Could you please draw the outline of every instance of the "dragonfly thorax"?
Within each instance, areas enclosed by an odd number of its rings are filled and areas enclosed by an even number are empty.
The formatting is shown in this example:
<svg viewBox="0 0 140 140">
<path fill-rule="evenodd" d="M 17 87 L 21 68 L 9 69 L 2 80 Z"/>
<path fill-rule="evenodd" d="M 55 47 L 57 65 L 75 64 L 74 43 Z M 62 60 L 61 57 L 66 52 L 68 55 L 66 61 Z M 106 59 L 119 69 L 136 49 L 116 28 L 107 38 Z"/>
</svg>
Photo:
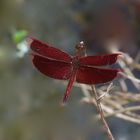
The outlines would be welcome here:
<svg viewBox="0 0 140 140">
<path fill-rule="evenodd" d="M 78 68 L 80 64 L 79 59 L 79 57 L 75 56 L 74 58 L 73 56 L 72 63 L 73 67 Z"/>
</svg>

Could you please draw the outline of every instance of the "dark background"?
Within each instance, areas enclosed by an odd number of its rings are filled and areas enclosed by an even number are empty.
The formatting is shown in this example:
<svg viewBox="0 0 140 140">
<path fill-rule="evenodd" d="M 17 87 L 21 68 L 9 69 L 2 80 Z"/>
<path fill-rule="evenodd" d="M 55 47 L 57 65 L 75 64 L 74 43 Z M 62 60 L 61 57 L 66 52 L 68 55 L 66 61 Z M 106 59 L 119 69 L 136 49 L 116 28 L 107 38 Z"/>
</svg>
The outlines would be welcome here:
<svg viewBox="0 0 140 140">
<path fill-rule="evenodd" d="M 0 0 L 0 140 L 98 140 L 100 139 L 107 140 L 108 138 L 100 121 L 94 121 L 94 117 L 97 113 L 96 109 L 92 106 L 88 104 L 79 102 L 84 96 L 79 88 L 73 88 L 69 102 L 65 107 L 60 106 L 63 94 L 65 90 L 66 86 L 63 82 L 46 77 L 39 73 L 32 65 L 29 53 L 25 53 L 26 47 L 24 44 L 24 37 L 29 35 L 50 43 L 57 47 L 62 49 L 74 55 L 75 50 L 74 45 L 83 40 L 88 45 L 88 54 L 97 54 L 108 53 L 107 49 L 112 43 L 117 46 L 120 50 L 129 54 L 134 57 L 139 50 L 140 38 L 140 2 L 135 0 L 65 0 Z M 140 140 L 140 126 L 120 119 L 112 118 L 108 119 L 109 124 L 114 135 L 117 140 Z M 22 34 L 20 42 L 17 38 L 18 34 Z M 139 77 L 140 73 L 136 72 L 137 76 Z"/>
</svg>

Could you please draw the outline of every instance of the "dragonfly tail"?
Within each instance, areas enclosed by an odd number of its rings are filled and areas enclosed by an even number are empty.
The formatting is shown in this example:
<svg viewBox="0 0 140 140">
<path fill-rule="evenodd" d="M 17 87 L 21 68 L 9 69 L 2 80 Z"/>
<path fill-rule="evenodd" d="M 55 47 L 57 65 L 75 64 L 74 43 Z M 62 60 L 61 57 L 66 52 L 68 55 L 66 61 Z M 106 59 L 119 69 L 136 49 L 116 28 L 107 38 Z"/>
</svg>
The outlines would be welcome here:
<svg viewBox="0 0 140 140">
<path fill-rule="evenodd" d="M 70 94 L 70 92 L 72 88 L 72 86 L 75 80 L 76 76 L 76 71 L 74 71 L 68 83 L 66 91 L 63 98 L 63 103 L 64 105 L 67 101 Z"/>
</svg>

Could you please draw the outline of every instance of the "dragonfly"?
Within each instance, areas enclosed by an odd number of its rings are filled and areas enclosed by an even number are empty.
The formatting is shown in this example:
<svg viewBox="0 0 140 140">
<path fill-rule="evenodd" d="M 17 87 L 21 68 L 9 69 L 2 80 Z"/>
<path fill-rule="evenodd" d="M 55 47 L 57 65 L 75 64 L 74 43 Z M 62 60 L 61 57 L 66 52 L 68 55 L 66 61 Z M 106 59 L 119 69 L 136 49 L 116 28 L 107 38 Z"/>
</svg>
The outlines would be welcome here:
<svg viewBox="0 0 140 140">
<path fill-rule="evenodd" d="M 76 45 L 76 52 L 74 56 L 70 55 L 67 53 L 47 43 L 43 43 L 43 42 L 34 38 L 30 38 L 28 42 L 29 42 L 30 49 L 32 50 L 32 57 L 33 55 L 32 61 L 34 66 L 43 74 L 47 76 L 55 79 L 64 80 L 68 80 L 68 84 L 63 98 L 63 103 L 66 103 L 70 94 L 73 84 L 76 80 L 77 83 L 92 85 L 106 83 L 111 81 L 116 78 L 118 74 L 120 71 L 120 69 L 116 69 L 106 68 L 103 66 L 111 65 L 115 63 L 120 55 L 122 54 L 118 53 L 104 55 L 90 56 L 85 56 L 84 53 L 86 51 L 86 47 L 83 41 Z"/>
</svg>

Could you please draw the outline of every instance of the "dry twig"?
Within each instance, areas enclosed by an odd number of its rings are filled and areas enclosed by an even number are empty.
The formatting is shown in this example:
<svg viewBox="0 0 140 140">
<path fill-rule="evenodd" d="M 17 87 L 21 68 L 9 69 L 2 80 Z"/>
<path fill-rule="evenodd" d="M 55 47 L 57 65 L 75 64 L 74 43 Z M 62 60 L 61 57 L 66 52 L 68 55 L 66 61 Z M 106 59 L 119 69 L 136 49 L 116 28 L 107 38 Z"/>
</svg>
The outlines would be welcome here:
<svg viewBox="0 0 140 140">
<path fill-rule="evenodd" d="M 99 99 L 98 101 L 98 94 L 94 85 L 91 86 L 93 95 L 94 95 L 97 107 L 98 110 L 100 114 L 102 122 L 103 122 L 105 127 L 107 131 L 107 133 L 109 137 L 111 140 L 115 140 L 113 136 L 107 123 L 105 119 L 104 115 L 100 101 Z"/>
</svg>

